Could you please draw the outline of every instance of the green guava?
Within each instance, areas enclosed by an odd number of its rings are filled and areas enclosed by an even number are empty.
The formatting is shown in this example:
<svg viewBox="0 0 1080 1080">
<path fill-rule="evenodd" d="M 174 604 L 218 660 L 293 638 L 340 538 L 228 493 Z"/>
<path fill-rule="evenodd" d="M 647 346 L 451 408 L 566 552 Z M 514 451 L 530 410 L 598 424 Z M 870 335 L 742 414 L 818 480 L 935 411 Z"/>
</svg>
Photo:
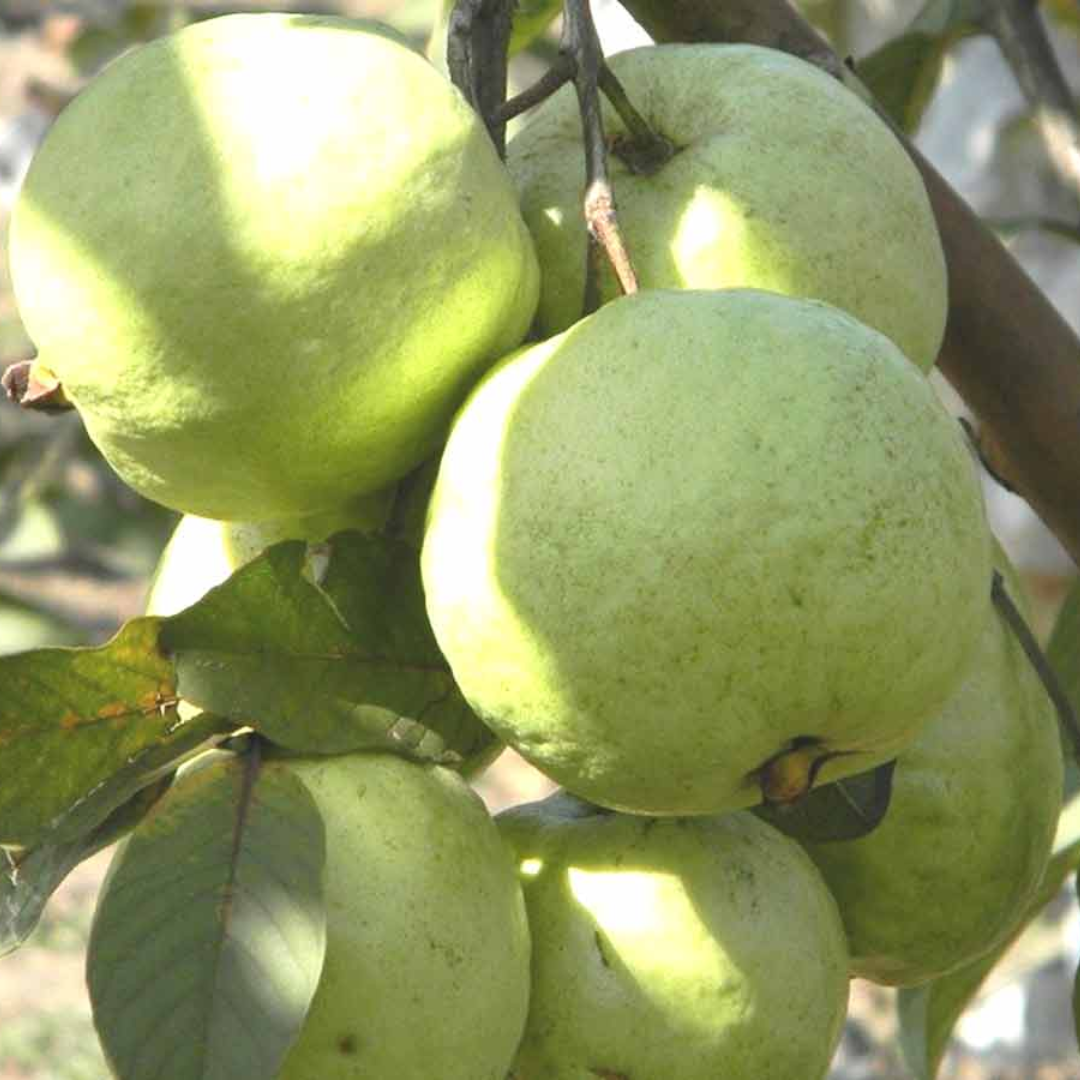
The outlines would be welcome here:
<svg viewBox="0 0 1080 1080">
<path fill-rule="evenodd" d="M 338 531 L 349 529 L 367 532 L 378 529 L 385 523 L 394 495 L 393 488 L 354 500 L 341 510 L 297 518 L 257 522 L 225 521 L 186 515 L 181 518 L 162 552 L 151 583 L 146 605 L 146 614 L 165 617 L 173 615 L 192 605 L 273 544 L 287 540 L 321 541 Z"/>
<path fill-rule="evenodd" d="M 510 853 L 478 796 L 456 774 L 436 766 L 420 766 L 390 755 L 361 755 L 280 761 L 266 767 L 290 769 L 306 784 L 323 815 L 327 832 L 327 948 L 322 976 L 306 1022 L 278 1077 L 282 1080 L 504 1080 L 524 1027 L 529 993 L 530 939 L 522 897 Z"/>
<path fill-rule="evenodd" d="M 516 851 L 533 940 L 531 1001 L 526 1029 L 511 1075 L 514 1080 L 812 1080 L 825 1076 L 845 1016 L 848 988 L 846 945 L 834 901 L 799 846 L 747 812 L 705 818 L 660 820 L 616 814 L 582 816 L 557 804 L 533 804 L 503 813 L 495 820 Z"/>
<path fill-rule="evenodd" d="M 912 986 L 935 979 L 991 950 L 1010 934 L 1032 899 L 1049 858 L 1062 800 L 1063 764 L 1056 714 L 1043 686 L 1008 627 L 995 611 L 989 618 L 963 684 L 897 760 L 890 805 L 881 826 L 856 841 L 805 845 L 837 900 L 848 935 L 854 974 L 888 985 Z M 1014 602 L 1023 608 L 1022 585 L 1000 549 L 996 558 Z"/>
<path fill-rule="evenodd" d="M 749 290 L 644 292 L 612 302 L 567 332 L 504 358 L 475 389 L 452 426 L 430 505 L 421 560 L 432 629 L 468 702 L 498 735 L 561 785 L 594 803 L 642 814 L 699 814 L 752 805 L 761 797 L 763 773 L 779 754 L 810 755 L 812 780 L 852 774 L 896 755 L 957 688 L 985 624 L 990 605 L 991 546 L 975 465 L 959 427 L 938 402 L 928 382 L 888 339 L 827 304 Z"/>
<path fill-rule="evenodd" d="M 920 175 L 896 138 L 866 104 L 823 71 L 789 54 L 752 45 L 676 44 L 635 49 L 612 57 L 609 64 L 639 112 L 668 144 L 670 157 L 649 158 L 605 99 L 602 108 L 619 223 L 641 283 L 644 288 L 758 288 L 828 301 L 889 336 L 922 369 L 933 366 L 943 337 L 947 310 L 946 266 L 934 218 Z M 535 239 L 542 272 L 539 324 L 548 335 L 565 329 L 581 316 L 587 237 L 580 208 L 585 179 L 580 117 L 573 89 L 567 87 L 544 103 L 508 146 L 507 164 L 518 185 L 525 218 Z M 605 264 L 601 292 L 606 300 L 619 294 L 615 277 Z"/>
<path fill-rule="evenodd" d="M 479 118 L 448 81 L 385 26 L 331 17 L 263 13 L 228 16 L 201 22 L 133 51 L 110 65 L 61 115 L 34 160 L 12 217 L 11 271 L 22 317 L 38 350 L 38 378 L 56 377 L 110 463 L 137 491 L 176 509 L 209 517 L 253 521 L 325 511 L 389 485 L 436 450 L 455 408 L 486 366 L 521 341 L 532 319 L 539 284 L 536 260 L 510 181 Z"/>
</svg>

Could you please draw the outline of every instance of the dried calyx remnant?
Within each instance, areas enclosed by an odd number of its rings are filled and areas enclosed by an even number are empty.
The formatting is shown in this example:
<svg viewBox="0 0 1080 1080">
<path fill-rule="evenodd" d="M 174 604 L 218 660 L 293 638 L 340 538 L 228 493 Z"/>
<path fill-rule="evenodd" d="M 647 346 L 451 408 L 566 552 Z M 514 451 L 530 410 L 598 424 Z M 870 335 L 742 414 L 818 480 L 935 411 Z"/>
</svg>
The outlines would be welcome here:
<svg viewBox="0 0 1080 1080">
<path fill-rule="evenodd" d="M 0 377 L 0 384 L 9 399 L 22 408 L 45 413 L 56 413 L 70 410 L 74 406 L 68 401 L 58 378 L 41 369 L 33 360 L 22 360 L 9 365 Z"/>
</svg>

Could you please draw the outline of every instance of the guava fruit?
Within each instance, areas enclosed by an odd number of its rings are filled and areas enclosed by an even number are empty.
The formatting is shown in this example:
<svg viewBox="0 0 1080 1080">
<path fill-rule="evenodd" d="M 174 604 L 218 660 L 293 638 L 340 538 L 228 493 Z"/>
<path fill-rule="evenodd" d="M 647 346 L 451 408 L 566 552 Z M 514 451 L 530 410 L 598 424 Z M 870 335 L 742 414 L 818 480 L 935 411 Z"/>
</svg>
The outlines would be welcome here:
<svg viewBox="0 0 1080 1080">
<path fill-rule="evenodd" d="M 613 108 L 602 102 L 619 223 L 643 288 L 758 288 L 828 301 L 889 336 L 922 369 L 933 366 L 941 343 L 947 311 L 947 281 L 943 252 L 927 194 L 915 166 L 886 125 L 856 96 L 815 66 L 785 53 L 752 45 L 674 44 L 634 49 L 611 57 L 609 63 L 636 108 L 667 144 L 667 155 L 652 156 L 632 139 Z M 535 240 L 543 274 L 538 322 L 545 335 L 564 330 L 581 316 L 587 238 L 580 208 L 585 179 L 580 116 L 572 88 L 567 87 L 542 104 L 508 147 L 507 164 L 518 185 L 523 212 Z M 619 294 L 614 276 L 606 266 L 600 282 L 605 300 Z"/>
<path fill-rule="evenodd" d="M 288 768 L 306 784 L 323 814 L 327 832 L 327 947 L 322 977 L 305 1024 L 279 1075 L 279 1080 L 486 1080 L 503 1080 L 524 1028 L 529 991 L 529 934 L 523 902 L 510 853 L 478 796 L 456 774 L 436 766 L 421 766 L 390 755 L 354 755 L 321 759 L 285 760 L 266 767 Z"/>
<path fill-rule="evenodd" d="M 591 802 L 640 814 L 700 814 L 753 805 L 773 764 L 794 752 L 809 763 L 807 783 L 857 772 L 895 756 L 949 697 L 963 676 L 990 611 L 990 540 L 975 466 L 959 427 L 938 402 L 927 380 L 888 339 L 830 305 L 752 290 L 644 292 L 614 301 L 561 335 L 508 356 L 475 388 L 453 425 L 433 492 L 421 556 L 431 627 L 468 702 L 498 735 L 561 785 Z"/>
<path fill-rule="evenodd" d="M 388 485 L 436 451 L 454 410 L 482 371 L 525 336 L 539 289 L 535 256 L 510 182 L 481 121 L 448 81 L 385 26 L 333 17 L 262 13 L 227 16 L 198 23 L 129 53 L 106 68 L 62 114 L 34 159 L 13 215 L 9 258 L 20 312 L 38 349 L 37 377 L 55 376 L 111 465 L 138 491 L 173 508 L 207 517 L 253 521 L 323 512 Z"/>
<path fill-rule="evenodd" d="M 337 511 L 297 518 L 257 522 L 224 521 L 184 514 L 162 552 L 151 583 L 146 605 L 146 615 L 171 616 L 192 605 L 271 545 L 286 540 L 320 541 L 340 530 L 352 529 L 366 532 L 380 528 L 386 521 L 393 499 L 393 488 L 357 499 Z"/>
<path fill-rule="evenodd" d="M 526 1029 L 511 1075 L 514 1080 L 716 1080 L 813 1080 L 826 1074 L 845 1014 L 848 988 L 846 947 L 835 903 L 799 846 L 747 812 L 691 819 L 653 819 L 617 814 L 581 815 L 556 801 L 554 809 L 541 802 L 502 813 L 495 820 L 516 851 L 533 940 L 531 1001 Z"/>
<path fill-rule="evenodd" d="M 992 612 L 964 682 L 897 760 L 890 804 L 881 826 L 856 841 L 805 845 L 838 902 L 850 942 L 852 973 L 885 984 L 909 986 L 935 979 L 991 950 L 1009 935 L 1034 895 L 1049 857 L 1062 801 L 1063 761 L 1054 707 L 1018 643 L 997 612 Z M 995 556 L 1014 602 L 1023 607 L 1021 584 L 1000 548 Z"/>
</svg>

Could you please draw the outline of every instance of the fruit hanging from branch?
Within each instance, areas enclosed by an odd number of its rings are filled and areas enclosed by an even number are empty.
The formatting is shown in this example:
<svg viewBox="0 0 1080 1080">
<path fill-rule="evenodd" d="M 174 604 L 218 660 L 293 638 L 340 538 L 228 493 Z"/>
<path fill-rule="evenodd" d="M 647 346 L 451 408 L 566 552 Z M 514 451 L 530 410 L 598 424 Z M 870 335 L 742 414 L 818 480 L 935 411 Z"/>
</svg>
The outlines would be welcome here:
<svg viewBox="0 0 1080 1080">
<path fill-rule="evenodd" d="M 211 19 L 141 48 L 113 63 L 64 111 L 35 159 L 12 219 L 11 267 L 21 313 L 38 350 L 35 386 L 57 380 L 109 461 L 132 487 L 166 505 L 202 516 L 252 521 L 327 511 L 393 482 L 437 449 L 453 411 L 486 365 L 522 340 L 532 318 L 538 285 L 535 257 L 510 183 L 481 122 L 456 90 L 393 32 L 377 24 L 315 16 L 256 14 Z"/>
<path fill-rule="evenodd" d="M 753 805 L 790 751 L 807 762 L 801 795 L 811 782 L 860 772 L 895 755 L 958 686 L 990 612 L 990 539 L 974 464 L 961 432 L 921 374 L 886 337 L 827 304 L 752 290 L 654 291 L 616 300 L 561 335 L 517 352 L 491 370 L 469 398 L 452 428 L 432 497 L 422 556 L 428 613 L 437 638 L 471 707 L 505 740 L 570 791 L 599 804 L 638 813 L 695 814 Z"/>
</svg>

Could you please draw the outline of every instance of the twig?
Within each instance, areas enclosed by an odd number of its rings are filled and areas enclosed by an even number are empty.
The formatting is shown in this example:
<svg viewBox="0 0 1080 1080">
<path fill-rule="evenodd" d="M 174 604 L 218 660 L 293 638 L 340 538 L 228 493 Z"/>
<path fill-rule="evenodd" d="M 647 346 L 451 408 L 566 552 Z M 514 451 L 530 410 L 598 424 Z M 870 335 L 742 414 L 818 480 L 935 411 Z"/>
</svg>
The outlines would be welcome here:
<svg viewBox="0 0 1080 1080">
<path fill-rule="evenodd" d="M 457 0 L 449 18 L 447 42 L 447 65 L 452 80 L 485 121 L 492 139 L 501 157 L 505 154 L 505 121 L 498 118 L 506 100 L 509 44 L 511 34 L 514 0 Z"/>
<path fill-rule="evenodd" d="M 624 293 L 631 294 L 638 290 L 637 278 L 618 227 L 615 200 L 608 173 L 607 148 L 602 122 L 600 98 L 600 77 L 605 65 L 602 49 L 592 18 L 588 0 L 565 0 L 562 51 L 575 59 L 574 84 L 579 103 L 586 160 L 585 220 L 590 239 L 590 248 L 600 245 L 606 252 Z M 587 263 L 585 314 L 596 308 L 598 300 L 597 263 L 595 252 L 590 250 Z"/>
<path fill-rule="evenodd" d="M 1052 165 L 1061 184 L 1070 190 L 1080 209 L 1080 123 L 1069 85 L 1059 65 L 1034 0 L 986 0 L 982 23 L 995 39 L 1029 105 L 1033 108 L 1037 127 Z"/>
<path fill-rule="evenodd" d="M 999 240 L 914 147 L 897 133 L 921 172 L 934 209 L 949 268 L 950 309 L 945 341 L 938 366 L 979 418 L 984 445 L 990 440 L 1000 452 L 995 461 L 998 472 L 1028 501 L 1080 564 L 1080 339 Z M 789 51 L 819 65 L 869 101 L 870 94 L 806 22 L 783 0 L 623 0 L 624 5 L 656 41 L 746 41 Z"/>
<path fill-rule="evenodd" d="M 1080 726 L 1070 701 L 1034 636 L 1006 589 L 1002 575 L 996 569 L 993 575 L 991 595 L 995 606 L 1004 619 L 1042 683 L 1056 710 L 1060 723 L 1072 746 L 1074 758 L 1080 763 Z"/>
</svg>

